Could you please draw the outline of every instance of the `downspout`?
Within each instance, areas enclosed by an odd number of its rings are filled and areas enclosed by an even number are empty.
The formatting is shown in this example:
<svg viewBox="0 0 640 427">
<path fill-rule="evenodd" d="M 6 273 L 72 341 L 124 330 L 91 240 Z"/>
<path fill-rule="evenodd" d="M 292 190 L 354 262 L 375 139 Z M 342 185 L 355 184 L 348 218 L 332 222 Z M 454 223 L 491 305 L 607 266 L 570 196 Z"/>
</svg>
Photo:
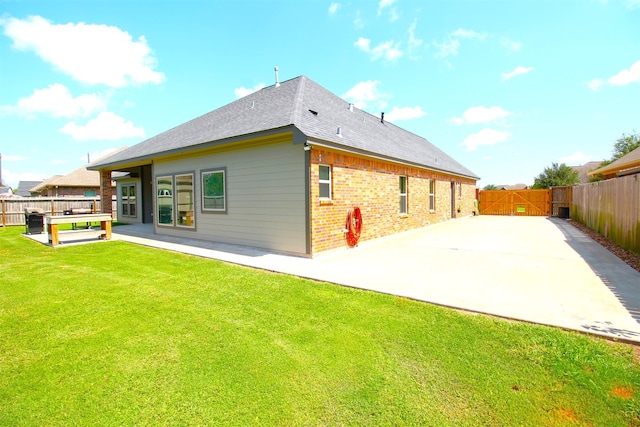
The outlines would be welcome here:
<svg viewBox="0 0 640 427">
<path fill-rule="evenodd" d="M 312 240 L 311 236 L 312 230 L 311 205 L 311 151 L 312 147 L 305 142 L 303 146 L 304 152 L 304 170 L 306 171 L 305 176 L 305 211 L 306 223 L 305 227 L 306 249 L 306 254 L 312 258 Z"/>
</svg>

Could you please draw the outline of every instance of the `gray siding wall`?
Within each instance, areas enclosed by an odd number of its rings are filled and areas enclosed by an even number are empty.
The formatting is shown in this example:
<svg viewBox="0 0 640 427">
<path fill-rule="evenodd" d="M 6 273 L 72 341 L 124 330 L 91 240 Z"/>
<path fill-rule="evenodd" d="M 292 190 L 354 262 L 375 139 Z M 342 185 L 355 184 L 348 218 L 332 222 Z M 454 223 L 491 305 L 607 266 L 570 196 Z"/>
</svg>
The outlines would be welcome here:
<svg viewBox="0 0 640 427">
<path fill-rule="evenodd" d="M 162 226 L 156 226 L 156 233 L 264 248 L 277 251 L 299 254 L 305 254 L 307 250 L 306 216 L 305 153 L 301 145 L 293 145 L 290 138 L 286 141 L 233 150 L 220 150 L 204 155 L 186 157 L 170 161 L 154 163 L 154 195 L 156 176 L 178 173 L 194 172 L 195 230 Z M 214 168 L 226 168 L 226 191 L 227 213 L 201 212 L 201 171 Z"/>
</svg>

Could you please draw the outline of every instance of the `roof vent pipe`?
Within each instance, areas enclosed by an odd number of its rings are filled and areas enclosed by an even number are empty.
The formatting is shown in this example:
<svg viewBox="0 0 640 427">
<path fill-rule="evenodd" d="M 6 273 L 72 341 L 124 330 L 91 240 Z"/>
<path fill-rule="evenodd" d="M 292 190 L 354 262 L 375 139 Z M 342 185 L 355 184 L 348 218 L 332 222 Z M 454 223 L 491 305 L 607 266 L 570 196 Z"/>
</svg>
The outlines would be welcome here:
<svg viewBox="0 0 640 427">
<path fill-rule="evenodd" d="M 278 74 L 279 70 L 278 66 L 276 66 L 274 67 L 275 75 L 275 87 L 279 87 L 280 85 L 279 78 Z"/>
<path fill-rule="evenodd" d="M 381 123 L 384 123 L 384 117 L 385 113 L 383 111 L 381 114 Z"/>
<path fill-rule="evenodd" d="M 350 112 L 353 112 L 353 103 L 349 103 L 348 108 Z"/>
<path fill-rule="evenodd" d="M 342 134 L 341 127 L 337 127 L 337 131 L 336 132 L 339 137 L 342 137 Z"/>
</svg>

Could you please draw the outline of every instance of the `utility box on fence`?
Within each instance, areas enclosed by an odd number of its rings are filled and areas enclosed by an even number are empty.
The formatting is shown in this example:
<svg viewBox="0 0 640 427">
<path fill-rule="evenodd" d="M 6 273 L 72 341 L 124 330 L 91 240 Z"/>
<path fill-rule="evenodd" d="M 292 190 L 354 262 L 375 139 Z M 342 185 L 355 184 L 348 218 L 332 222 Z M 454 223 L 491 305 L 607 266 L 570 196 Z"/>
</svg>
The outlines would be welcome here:
<svg viewBox="0 0 640 427">
<path fill-rule="evenodd" d="M 44 220 L 45 214 L 42 209 L 35 208 L 31 208 L 27 207 L 25 210 L 25 217 L 26 233 L 31 234 L 44 233 Z"/>
</svg>

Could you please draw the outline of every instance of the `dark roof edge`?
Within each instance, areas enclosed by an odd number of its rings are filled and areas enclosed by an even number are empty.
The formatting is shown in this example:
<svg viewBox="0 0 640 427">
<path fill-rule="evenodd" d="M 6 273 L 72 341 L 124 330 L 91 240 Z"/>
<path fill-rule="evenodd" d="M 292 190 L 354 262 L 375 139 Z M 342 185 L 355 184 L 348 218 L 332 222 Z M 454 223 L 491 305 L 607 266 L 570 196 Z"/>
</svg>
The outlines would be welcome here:
<svg viewBox="0 0 640 427">
<path fill-rule="evenodd" d="M 448 174 L 449 175 L 467 178 L 475 180 L 480 180 L 481 178 L 475 175 L 468 175 L 444 169 L 404 160 L 364 150 L 362 150 L 313 138 L 308 138 L 310 145 L 315 145 L 340 151 L 347 152 L 395 163 L 434 171 Z"/>
</svg>

